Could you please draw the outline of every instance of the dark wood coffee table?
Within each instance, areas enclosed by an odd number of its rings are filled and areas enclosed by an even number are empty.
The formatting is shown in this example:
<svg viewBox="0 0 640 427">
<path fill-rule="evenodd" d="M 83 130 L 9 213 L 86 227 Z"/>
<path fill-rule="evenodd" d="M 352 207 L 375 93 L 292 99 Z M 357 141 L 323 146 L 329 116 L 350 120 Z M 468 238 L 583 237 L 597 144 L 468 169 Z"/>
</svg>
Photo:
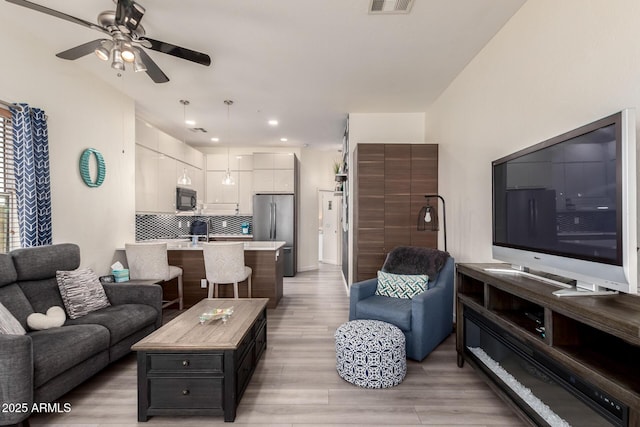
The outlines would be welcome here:
<svg viewBox="0 0 640 427">
<path fill-rule="evenodd" d="M 266 326 L 266 309 L 268 298 L 254 299 L 207 299 L 203 300 L 173 320 L 132 346 L 132 350 L 137 351 L 138 377 L 138 420 L 143 422 L 153 415 L 223 415 L 226 422 L 234 421 L 238 404 L 261 356 L 266 348 L 267 339 Z M 234 306 L 234 311 L 227 321 L 213 320 L 200 324 L 199 315 L 217 309 L 225 309 Z"/>
</svg>

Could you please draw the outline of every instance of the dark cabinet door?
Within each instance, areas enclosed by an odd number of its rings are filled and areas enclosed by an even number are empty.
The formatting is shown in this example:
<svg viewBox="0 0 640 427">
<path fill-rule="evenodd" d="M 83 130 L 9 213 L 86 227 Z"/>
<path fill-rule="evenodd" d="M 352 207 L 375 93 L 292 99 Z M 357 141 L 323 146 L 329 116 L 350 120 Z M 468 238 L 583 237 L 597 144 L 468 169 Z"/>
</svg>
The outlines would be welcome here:
<svg viewBox="0 0 640 427">
<path fill-rule="evenodd" d="M 384 262 L 387 253 L 397 246 L 408 245 L 427 247 L 437 247 L 438 239 L 438 231 L 417 231 L 417 220 L 419 211 L 425 204 L 425 194 L 438 194 L 438 146 L 434 144 L 358 144 L 355 157 L 354 214 L 354 282 L 374 278 Z M 433 199 L 432 204 L 436 205 L 437 200 Z"/>
<path fill-rule="evenodd" d="M 383 144 L 362 144 L 357 147 L 357 176 L 355 200 L 356 204 L 354 212 L 355 220 L 354 274 L 356 282 L 362 280 L 376 276 L 377 271 L 381 266 L 385 256 L 384 245 L 384 225 L 385 221 L 384 212 L 384 189 L 385 169 L 384 165 L 385 149 Z"/>
</svg>

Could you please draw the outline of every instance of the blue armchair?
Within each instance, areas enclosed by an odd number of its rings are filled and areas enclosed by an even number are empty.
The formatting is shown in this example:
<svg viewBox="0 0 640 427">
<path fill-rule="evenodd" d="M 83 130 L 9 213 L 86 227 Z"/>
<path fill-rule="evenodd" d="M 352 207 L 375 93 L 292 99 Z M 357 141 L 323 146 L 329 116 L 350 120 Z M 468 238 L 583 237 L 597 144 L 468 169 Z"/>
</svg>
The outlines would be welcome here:
<svg viewBox="0 0 640 427">
<path fill-rule="evenodd" d="M 375 294 L 378 282 L 377 278 L 355 283 L 350 287 L 350 320 L 363 319 L 370 319 L 383 321 L 399 327 L 405 335 L 407 357 L 419 361 L 423 360 L 432 350 L 451 334 L 453 329 L 454 259 L 447 253 L 435 249 L 405 246 L 396 248 L 389 253 L 382 268 L 385 272 L 397 274 L 427 274 L 429 278 L 428 290 L 409 299 L 387 297 Z"/>
</svg>

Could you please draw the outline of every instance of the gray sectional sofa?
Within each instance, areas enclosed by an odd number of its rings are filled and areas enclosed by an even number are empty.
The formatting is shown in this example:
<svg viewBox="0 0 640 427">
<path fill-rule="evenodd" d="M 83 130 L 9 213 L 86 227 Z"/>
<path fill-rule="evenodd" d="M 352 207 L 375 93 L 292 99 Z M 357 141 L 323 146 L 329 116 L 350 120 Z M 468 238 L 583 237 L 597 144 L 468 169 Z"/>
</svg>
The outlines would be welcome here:
<svg viewBox="0 0 640 427">
<path fill-rule="evenodd" d="M 157 285 L 139 285 L 123 283 L 104 284 L 104 289 L 111 305 L 73 320 L 67 319 L 62 327 L 30 332 L 26 320 L 28 315 L 35 312 L 44 313 L 52 306 L 65 307 L 56 282 L 56 270 L 76 270 L 80 264 L 80 249 L 72 243 L 47 246 L 15 250 L 8 254 L 0 254 L 0 301 L 22 325 L 27 331 L 26 335 L 0 334 L 0 402 L 8 404 L 20 404 L 22 408 L 14 407 L 15 411 L 0 411 L 0 426 L 23 422 L 30 415 L 29 410 L 35 404 L 53 402 L 98 372 L 109 364 L 129 353 L 131 345 L 162 325 L 162 288 Z"/>
</svg>

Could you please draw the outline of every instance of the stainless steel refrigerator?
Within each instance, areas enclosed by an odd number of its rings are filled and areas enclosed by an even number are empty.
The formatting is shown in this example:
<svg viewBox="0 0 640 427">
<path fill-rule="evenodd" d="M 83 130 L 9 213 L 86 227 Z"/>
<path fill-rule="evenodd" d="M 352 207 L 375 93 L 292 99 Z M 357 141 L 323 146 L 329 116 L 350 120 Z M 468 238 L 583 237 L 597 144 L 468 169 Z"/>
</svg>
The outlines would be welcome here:
<svg viewBox="0 0 640 427">
<path fill-rule="evenodd" d="M 296 215 L 295 198 L 294 194 L 255 194 L 253 198 L 253 239 L 256 241 L 286 241 L 285 245 L 282 249 L 282 256 L 284 256 L 284 276 L 291 277 L 295 275 L 297 271 L 296 264 L 296 241 L 297 237 L 296 228 Z"/>
</svg>

